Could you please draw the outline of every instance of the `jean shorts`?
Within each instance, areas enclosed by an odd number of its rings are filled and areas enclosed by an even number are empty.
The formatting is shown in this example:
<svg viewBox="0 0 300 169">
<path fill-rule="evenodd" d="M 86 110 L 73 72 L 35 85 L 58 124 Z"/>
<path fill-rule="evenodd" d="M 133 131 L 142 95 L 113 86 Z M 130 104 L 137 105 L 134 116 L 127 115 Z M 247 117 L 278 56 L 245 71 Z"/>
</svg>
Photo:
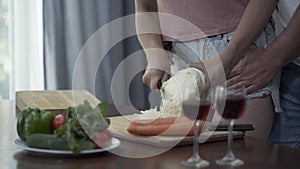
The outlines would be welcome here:
<svg viewBox="0 0 300 169">
<path fill-rule="evenodd" d="M 173 74 L 180 70 L 186 68 L 187 63 L 195 62 L 199 62 L 213 57 L 218 55 L 226 46 L 229 42 L 234 32 L 229 32 L 231 33 L 227 33 L 209 37 L 202 38 L 190 41 L 180 42 L 172 42 L 173 61 L 174 63 L 171 67 L 171 73 Z M 282 111 L 280 107 L 279 100 L 279 92 L 280 76 L 280 72 L 274 79 L 274 80 L 264 87 L 255 92 L 252 93 L 247 96 L 249 98 L 254 98 L 261 97 L 272 94 L 271 95 L 275 108 L 275 112 L 280 112 Z M 252 45 L 253 47 L 266 48 L 274 41 L 276 37 L 274 28 L 274 24 L 271 20 L 266 26 L 260 35 L 257 39 Z"/>
<path fill-rule="evenodd" d="M 276 113 L 274 119 L 273 125 L 269 139 L 274 142 L 279 144 L 288 146 L 300 150 L 300 87 L 300 67 L 293 63 L 290 63 L 282 68 L 282 74 L 280 88 L 280 101 L 283 112 L 281 113 Z"/>
</svg>

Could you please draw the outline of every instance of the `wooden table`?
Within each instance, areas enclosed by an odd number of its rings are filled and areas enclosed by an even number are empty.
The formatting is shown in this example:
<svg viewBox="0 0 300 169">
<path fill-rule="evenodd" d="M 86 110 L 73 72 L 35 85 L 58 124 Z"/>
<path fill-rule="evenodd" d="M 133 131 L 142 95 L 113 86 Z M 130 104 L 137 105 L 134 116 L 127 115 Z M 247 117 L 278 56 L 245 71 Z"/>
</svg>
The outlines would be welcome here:
<svg viewBox="0 0 300 169">
<path fill-rule="evenodd" d="M 67 158 L 59 158 L 61 157 L 51 158 L 41 157 L 32 155 L 14 146 L 12 141 L 17 137 L 15 130 L 16 123 L 14 103 L 11 101 L 0 101 L 0 163 L 1 169 L 51 169 L 55 168 L 62 169 L 133 169 L 150 169 L 154 168 L 161 169 L 182 169 L 187 168 L 180 164 L 180 161 L 189 157 L 192 151 L 192 146 L 187 146 L 175 147 L 164 153 L 152 157 L 144 158 L 128 158 L 119 156 L 109 152 L 104 153 L 100 153 L 96 155 L 87 157 Z M 237 168 L 246 169 L 283 169 L 300 168 L 300 151 L 295 150 L 281 146 L 275 145 L 270 142 L 250 137 L 246 137 L 243 139 L 234 141 L 234 151 L 237 156 L 245 161 L 245 165 Z M 226 142 L 217 142 L 202 144 L 199 146 L 200 152 L 203 157 L 211 162 L 211 165 L 207 168 L 229 168 L 231 167 L 217 166 L 214 161 L 222 157 L 226 150 Z M 123 144 L 115 151 L 121 151 L 128 154 L 136 153 L 136 151 L 153 151 L 154 147 L 137 144 L 121 140 Z M 143 149 L 137 148 L 141 145 Z"/>
</svg>

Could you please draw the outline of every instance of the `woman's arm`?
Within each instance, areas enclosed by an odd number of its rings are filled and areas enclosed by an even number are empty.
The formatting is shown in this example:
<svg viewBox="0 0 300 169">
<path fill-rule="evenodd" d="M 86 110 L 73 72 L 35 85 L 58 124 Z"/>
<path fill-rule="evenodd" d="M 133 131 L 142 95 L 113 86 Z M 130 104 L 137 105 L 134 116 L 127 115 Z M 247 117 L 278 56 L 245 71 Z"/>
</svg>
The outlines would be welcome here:
<svg viewBox="0 0 300 169">
<path fill-rule="evenodd" d="M 136 12 L 136 27 L 137 35 L 138 39 L 146 54 L 148 65 L 145 73 L 143 76 L 143 82 L 150 86 L 151 89 L 157 89 L 157 85 L 158 81 L 165 81 L 169 78 L 171 61 L 167 53 L 164 49 L 160 28 L 158 13 L 157 0 L 135 0 Z M 150 12 L 152 13 L 145 13 Z"/>
<path fill-rule="evenodd" d="M 158 15 L 158 9 L 156 0 L 137 0 L 135 1 L 136 13 L 136 30 L 138 35 L 137 36 L 139 41 L 144 49 L 150 48 L 154 48 L 163 49 L 163 45 L 162 38 L 160 34 L 154 34 L 155 31 L 156 32 L 160 32 L 159 20 Z M 147 30 L 149 32 L 153 32 L 153 33 L 146 33 L 148 34 L 143 33 Z M 153 12 L 147 14 L 146 12 Z"/>
</svg>

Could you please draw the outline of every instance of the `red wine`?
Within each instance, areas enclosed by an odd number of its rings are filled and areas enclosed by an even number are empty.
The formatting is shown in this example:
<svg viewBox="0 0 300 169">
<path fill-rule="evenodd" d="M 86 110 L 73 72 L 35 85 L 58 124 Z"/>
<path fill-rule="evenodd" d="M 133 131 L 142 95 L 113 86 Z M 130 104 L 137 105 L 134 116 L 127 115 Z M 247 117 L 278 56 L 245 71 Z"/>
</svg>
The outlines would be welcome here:
<svg viewBox="0 0 300 169">
<path fill-rule="evenodd" d="M 227 97 L 225 104 L 224 111 L 222 115 L 223 118 L 230 119 L 237 119 L 239 118 L 243 115 L 244 111 L 245 103 L 246 102 L 244 98 L 242 97 L 234 97 L 229 96 L 231 97 Z"/>
<path fill-rule="evenodd" d="M 211 102 L 209 101 L 201 101 L 200 103 L 195 101 L 186 101 L 184 102 L 183 103 L 183 111 L 186 116 L 191 119 L 206 120 L 210 110 L 211 104 Z"/>
</svg>

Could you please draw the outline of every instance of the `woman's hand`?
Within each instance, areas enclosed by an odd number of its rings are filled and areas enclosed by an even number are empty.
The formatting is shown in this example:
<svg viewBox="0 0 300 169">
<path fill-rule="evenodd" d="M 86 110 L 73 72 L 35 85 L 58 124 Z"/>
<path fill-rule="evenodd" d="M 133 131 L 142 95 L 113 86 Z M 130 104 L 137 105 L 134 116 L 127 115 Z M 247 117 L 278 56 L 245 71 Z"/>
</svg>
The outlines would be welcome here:
<svg viewBox="0 0 300 169">
<path fill-rule="evenodd" d="M 147 57 L 148 64 L 145 72 L 143 76 L 143 82 L 150 87 L 150 90 L 157 89 L 157 84 L 159 81 L 163 82 L 167 80 L 170 76 L 170 66 L 172 62 L 166 49 L 162 38 L 161 33 L 159 22 L 157 2 L 154 0 L 135 0 L 136 14 L 136 24 L 137 36 L 140 43 Z"/>
<path fill-rule="evenodd" d="M 222 62 L 219 56 L 217 56 L 203 61 L 201 62 L 191 63 L 190 62 L 189 67 L 193 67 L 198 69 L 204 73 L 205 75 L 205 88 L 212 87 L 214 87 L 218 85 L 224 85 L 226 77 Z"/>
<path fill-rule="evenodd" d="M 161 83 L 169 79 L 170 78 L 170 74 L 164 71 L 158 69 L 153 68 L 147 69 L 146 70 L 143 76 L 143 82 L 149 86 L 151 90 L 158 89 L 158 85 L 156 84 L 158 84 L 160 80 L 161 82 Z"/>
<path fill-rule="evenodd" d="M 148 59 L 148 63 L 147 68 L 143 76 L 143 82 L 150 87 L 151 90 L 158 89 L 158 83 L 161 82 L 161 83 L 169 79 L 170 77 L 170 66 L 172 63 L 172 62 L 169 56 L 172 53 L 169 53 L 163 50 L 151 49 L 145 50 L 145 52 L 148 53 L 148 56 L 151 55 Z"/>
</svg>

